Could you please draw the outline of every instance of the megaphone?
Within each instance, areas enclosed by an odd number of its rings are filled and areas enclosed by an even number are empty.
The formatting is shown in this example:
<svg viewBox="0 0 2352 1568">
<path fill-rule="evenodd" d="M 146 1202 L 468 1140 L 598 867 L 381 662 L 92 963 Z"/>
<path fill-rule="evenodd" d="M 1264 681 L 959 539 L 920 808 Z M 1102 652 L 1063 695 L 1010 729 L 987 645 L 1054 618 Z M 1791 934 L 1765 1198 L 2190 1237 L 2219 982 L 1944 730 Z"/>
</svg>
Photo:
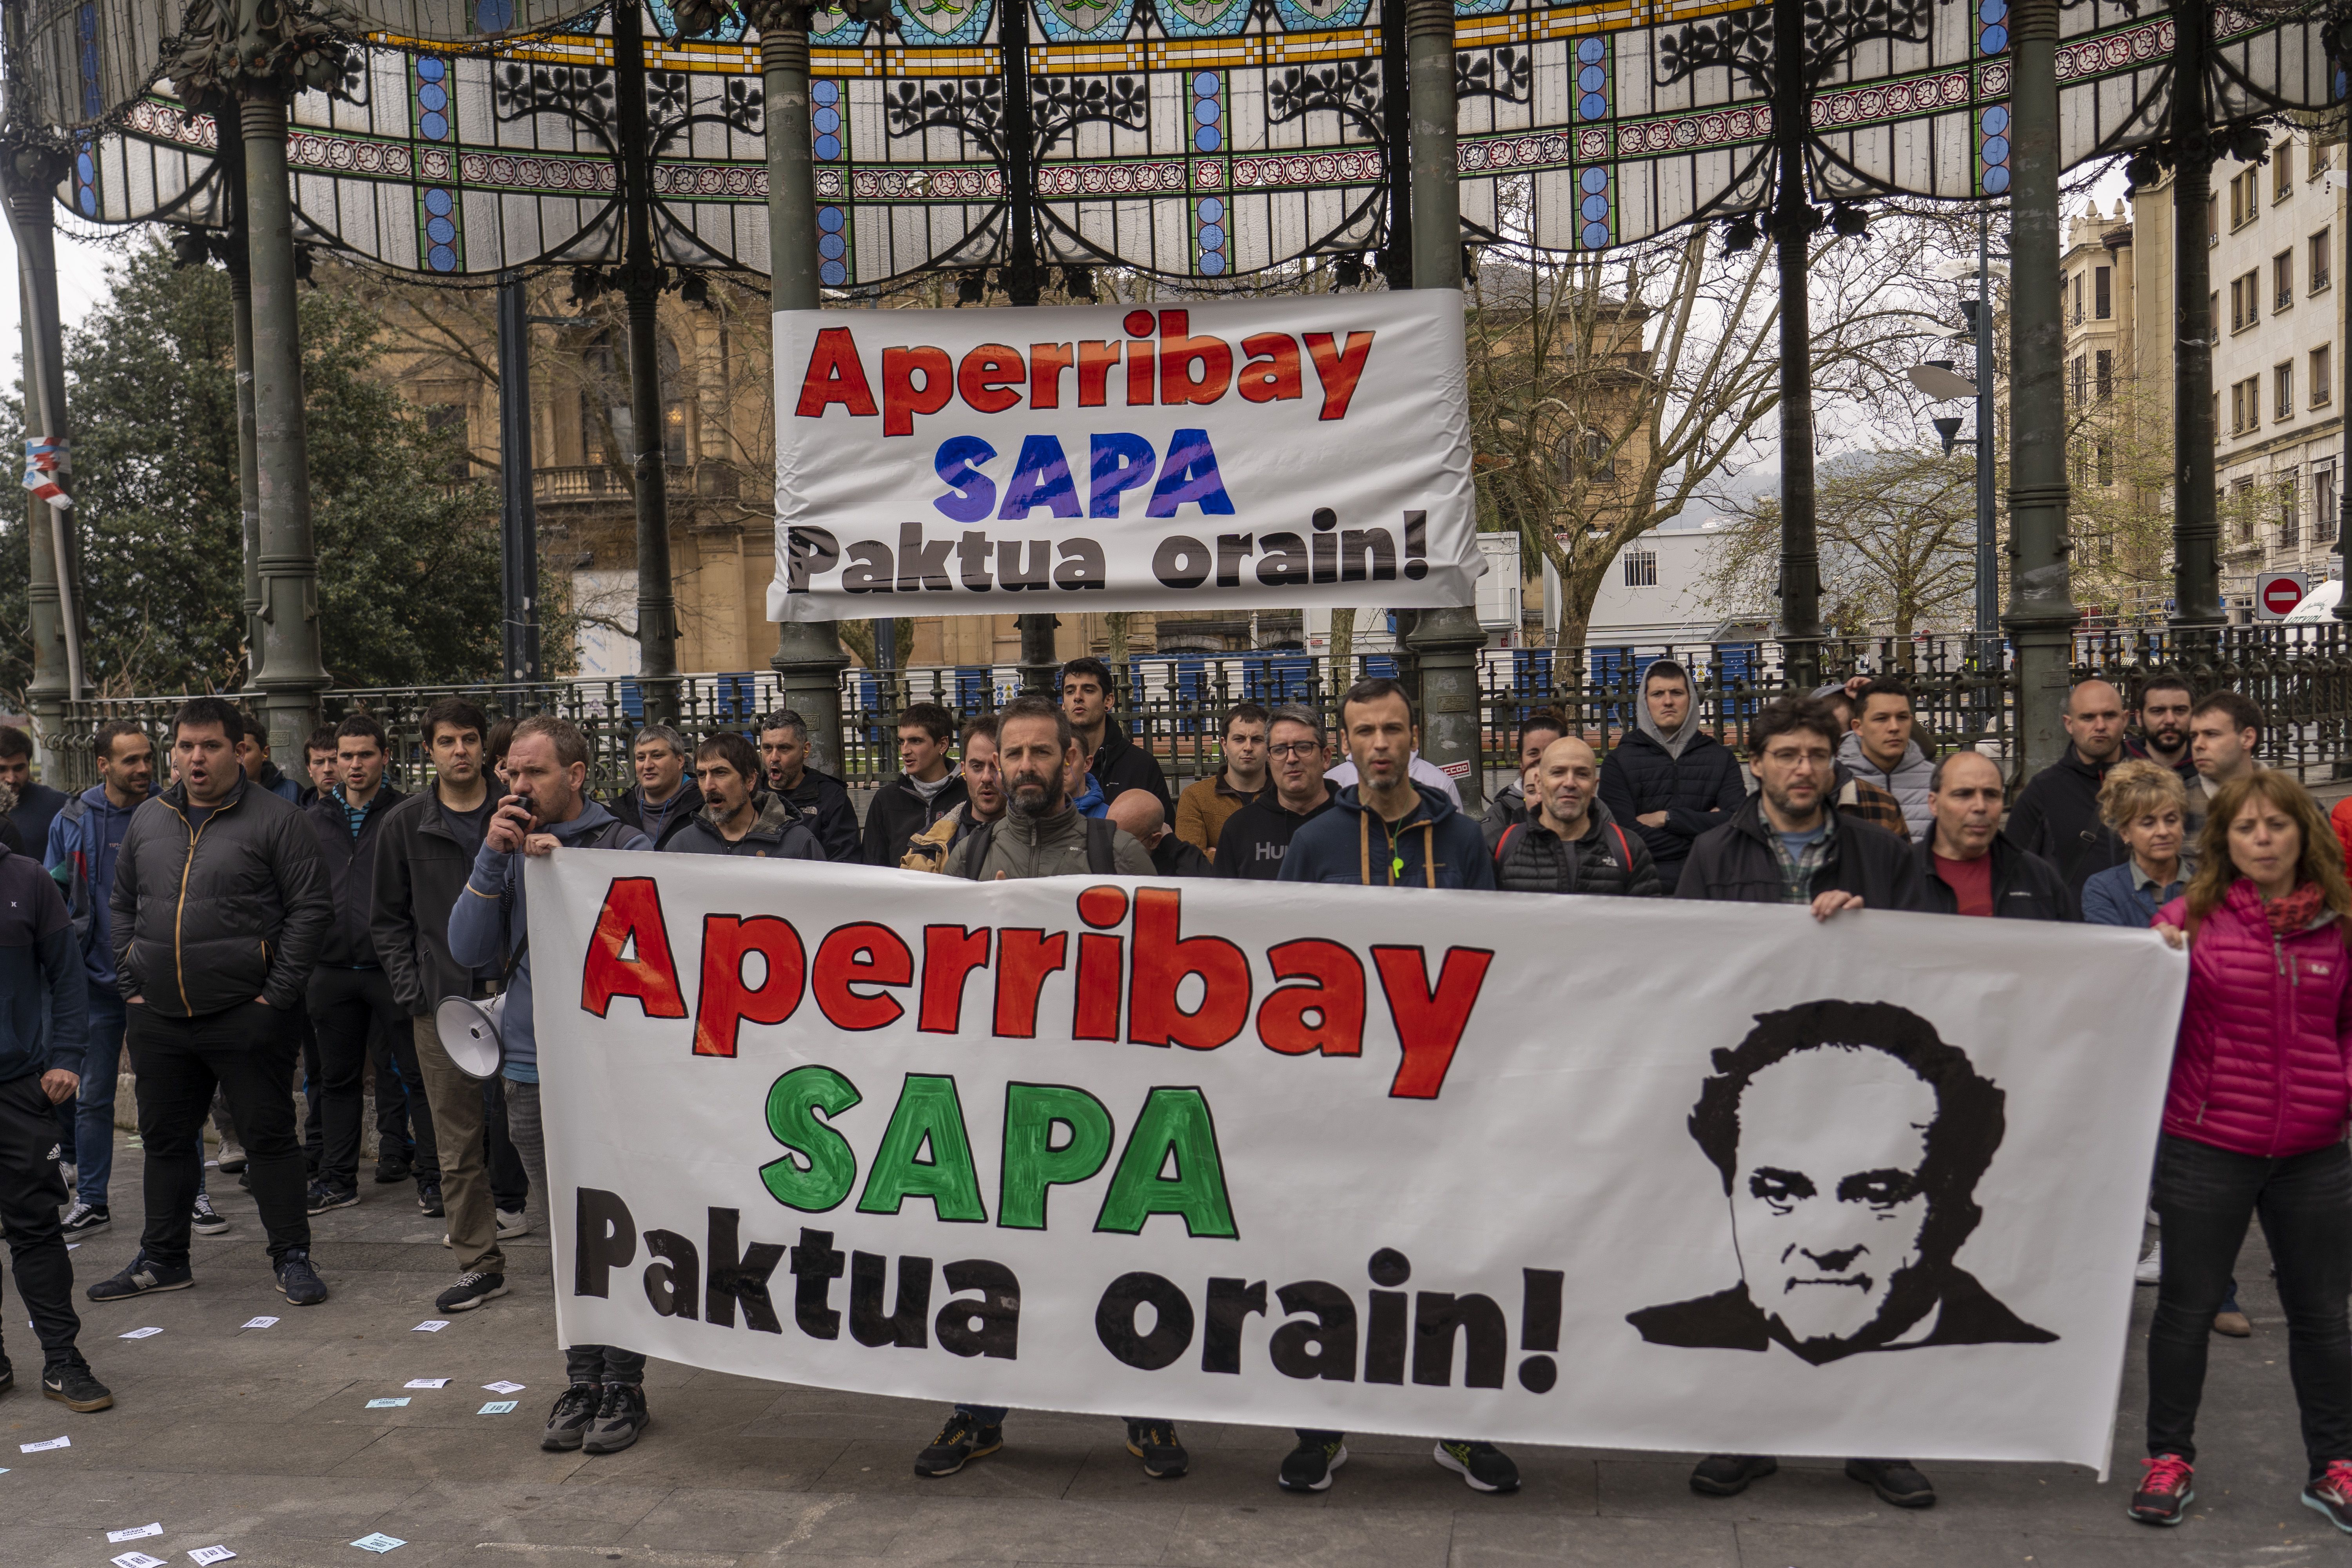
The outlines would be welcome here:
<svg viewBox="0 0 2352 1568">
<path fill-rule="evenodd" d="M 504 993 L 479 1003 L 462 996 L 445 996 L 435 1012 L 436 1034 L 447 1055 L 461 1073 L 478 1081 L 487 1081 L 499 1074 L 501 1052 L 499 1027 L 509 994 Z"/>
</svg>

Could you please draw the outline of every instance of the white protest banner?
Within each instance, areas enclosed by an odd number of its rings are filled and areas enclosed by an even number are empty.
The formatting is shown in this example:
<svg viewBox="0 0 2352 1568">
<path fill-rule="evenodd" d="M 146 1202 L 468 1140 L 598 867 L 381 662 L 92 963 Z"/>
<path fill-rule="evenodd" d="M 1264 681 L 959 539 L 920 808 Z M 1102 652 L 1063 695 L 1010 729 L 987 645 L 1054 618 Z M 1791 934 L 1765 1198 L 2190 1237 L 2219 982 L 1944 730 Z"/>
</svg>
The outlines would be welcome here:
<svg viewBox="0 0 2352 1568">
<path fill-rule="evenodd" d="M 1684 1451 L 2106 1462 L 2158 1112 L 2186 968 L 2151 933 L 1862 910 L 1822 926 L 1800 909 L 1486 893 L 1080 878 L 977 885 L 897 869 L 564 849 L 528 866 L 562 1343 L 612 1343 L 732 1373 L 890 1395 L 1133 1415 Z"/>
<path fill-rule="evenodd" d="M 780 621 L 887 615 L 1356 605 L 1421 607 L 1470 603 L 1482 562 L 1475 547 L 1461 295 L 1447 289 L 1011 310 L 830 310 L 778 313 L 777 564 L 767 616 Z"/>
</svg>

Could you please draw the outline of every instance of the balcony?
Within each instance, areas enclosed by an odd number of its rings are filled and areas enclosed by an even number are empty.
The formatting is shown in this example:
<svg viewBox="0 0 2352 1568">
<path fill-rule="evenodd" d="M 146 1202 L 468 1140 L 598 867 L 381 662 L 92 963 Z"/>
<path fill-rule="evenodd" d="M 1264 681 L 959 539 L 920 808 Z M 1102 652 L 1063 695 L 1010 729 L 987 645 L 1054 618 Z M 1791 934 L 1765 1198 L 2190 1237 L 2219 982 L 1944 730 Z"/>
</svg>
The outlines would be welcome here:
<svg viewBox="0 0 2352 1568">
<path fill-rule="evenodd" d="M 542 466 L 534 470 L 534 496 L 539 504 L 560 506 L 629 505 L 633 495 L 623 473 L 607 464 L 571 466 Z M 698 467 L 672 465 L 665 469 L 665 490 L 671 500 L 688 500 L 698 497 L 733 500 L 741 491 L 741 473 L 730 464 L 707 462 Z"/>
</svg>

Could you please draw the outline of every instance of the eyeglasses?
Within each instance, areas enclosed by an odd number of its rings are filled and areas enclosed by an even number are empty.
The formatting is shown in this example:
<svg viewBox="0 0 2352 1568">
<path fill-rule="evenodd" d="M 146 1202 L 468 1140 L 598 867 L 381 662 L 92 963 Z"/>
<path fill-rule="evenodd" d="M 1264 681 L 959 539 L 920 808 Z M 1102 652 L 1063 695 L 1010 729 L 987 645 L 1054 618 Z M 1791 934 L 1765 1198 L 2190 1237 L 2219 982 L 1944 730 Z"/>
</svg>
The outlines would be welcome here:
<svg viewBox="0 0 2352 1568">
<path fill-rule="evenodd" d="M 1268 752 L 1271 756 L 1283 758 L 1302 757 L 1319 752 L 1322 749 L 1319 742 L 1289 742 L 1271 745 Z"/>
</svg>

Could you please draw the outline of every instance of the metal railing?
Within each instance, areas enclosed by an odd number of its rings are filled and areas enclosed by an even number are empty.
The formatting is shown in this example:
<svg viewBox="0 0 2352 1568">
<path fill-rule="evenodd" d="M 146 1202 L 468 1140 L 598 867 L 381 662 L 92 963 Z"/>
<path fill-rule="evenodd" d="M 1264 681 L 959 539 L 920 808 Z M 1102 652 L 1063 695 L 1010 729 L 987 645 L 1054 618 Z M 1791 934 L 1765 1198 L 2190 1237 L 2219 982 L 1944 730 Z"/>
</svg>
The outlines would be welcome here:
<svg viewBox="0 0 2352 1568">
<path fill-rule="evenodd" d="M 2179 642 L 2168 631 L 2112 630 L 2077 635 L 2072 682 L 2097 677 L 2116 682 L 2129 703 L 2145 679 L 2161 671 L 2184 674 L 2198 691 L 2235 689 L 2260 705 L 2267 719 L 2260 750 L 2263 761 L 2315 781 L 2334 777 L 2352 752 L 2352 637 L 2334 625 L 2239 626 Z M 1788 691 L 1782 644 L 1760 638 L 1751 642 L 1590 644 L 1573 664 L 1549 649 L 1486 649 L 1481 656 L 1482 761 L 1494 784 L 1511 776 L 1518 723 L 1541 710 L 1556 710 L 1603 756 L 1637 725 L 1643 673 L 1656 658 L 1674 658 L 1692 673 L 1701 725 L 1736 749 L 1759 708 Z M 1136 654 L 1114 669 L 1119 722 L 1159 760 L 1175 787 L 1216 770 L 1224 715 L 1238 702 L 1307 704 L 1337 726 L 1339 695 L 1366 675 L 1413 679 L 1410 656 L 1381 652 L 1355 655 L 1341 670 L 1327 656 L 1277 652 Z M 630 786 L 629 746 L 647 710 L 642 684 L 625 679 L 329 691 L 321 700 L 327 722 L 363 710 L 383 723 L 393 744 L 392 780 L 403 789 L 421 784 L 427 772 L 420 720 L 432 702 L 455 694 L 473 700 L 492 717 L 553 711 L 579 724 L 591 746 L 591 788 L 606 795 Z M 1937 751 L 1976 746 L 2014 765 L 2015 668 L 2003 653 L 1989 658 L 1974 637 L 1830 639 L 1820 649 L 1824 682 L 1861 674 L 1902 673 L 1912 689 L 1919 727 Z M 896 773 L 896 726 L 910 703 L 938 703 L 961 721 L 1002 708 L 1021 688 L 1013 665 L 844 672 L 842 775 L 853 787 L 874 787 Z M 785 705 L 777 674 L 764 670 L 679 677 L 678 727 L 691 737 L 720 730 L 752 731 L 759 716 Z M 69 788 L 95 783 L 89 747 L 96 728 L 113 718 L 137 721 L 161 741 L 179 695 L 89 700 L 68 705 L 57 743 Z M 279 757 L 280 768 L 299 776 L 303 759 Z"/>
</svg>

